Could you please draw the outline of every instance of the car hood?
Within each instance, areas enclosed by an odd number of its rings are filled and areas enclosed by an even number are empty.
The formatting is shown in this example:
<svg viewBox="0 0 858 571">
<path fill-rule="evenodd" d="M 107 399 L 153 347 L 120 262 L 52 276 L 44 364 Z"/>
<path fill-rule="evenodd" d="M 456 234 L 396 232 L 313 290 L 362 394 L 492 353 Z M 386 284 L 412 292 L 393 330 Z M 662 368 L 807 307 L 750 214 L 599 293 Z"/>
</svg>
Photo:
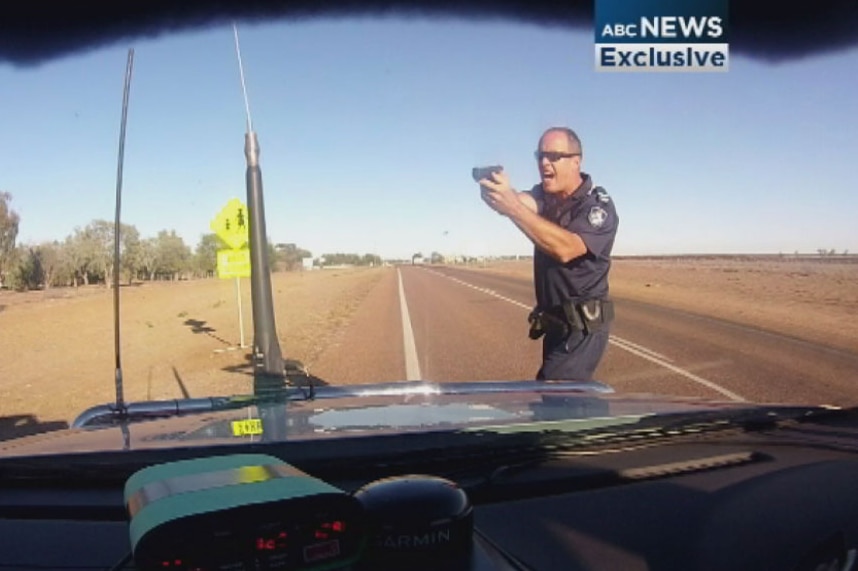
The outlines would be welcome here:
<svg viewBox="0 0 858 571">
<path fill-rule="evenodd" d="M 158 418 L 66 429 L 0 442 L 0 458 L 76 453 L 196 447 L 212 445 L 244 445 L 248 443 L 317 441 L 412 433 L 478 431 L 517 432 L 549 429 L 570 431 L 638 422 L 645 417 L 754 408 L 754 404 L 636 394 L 619 394 L 602 384 L 549 383 L 527 381 L 506 383 L 463 383 L 447 385 L 412 383 L 363 386 L 346 391 L 322 393 L 311 399 L 260 402 L 246 396 L 247 405 L 241 406 L 242 399 L 230 398 L 230 409 L 174 414 L 182 408 L 180 401 L 161 401 L 162 409 L 175 411 Z"/>
</svg>

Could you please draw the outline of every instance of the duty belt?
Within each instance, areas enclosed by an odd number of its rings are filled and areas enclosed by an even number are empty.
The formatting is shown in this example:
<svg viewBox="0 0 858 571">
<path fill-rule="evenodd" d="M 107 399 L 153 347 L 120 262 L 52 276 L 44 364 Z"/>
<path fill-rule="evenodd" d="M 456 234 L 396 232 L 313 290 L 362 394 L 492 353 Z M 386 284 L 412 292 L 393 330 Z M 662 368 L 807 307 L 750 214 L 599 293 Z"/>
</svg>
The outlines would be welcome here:
<svg viewBox="0 0 858 571">
<path fill-rule="evenodd" d="M 581 302 L 573 302 L 569 301 L 563 304 L 546 308 L 536 307 L 529 315 L 530 328 L 529 335 L 531 339 L 538 339 L 546 333 L 550 333 L 565 337 L 576 330 L 589 334 L 599 330 L 603 325 L 613 320 L 614 316 L 613 301 L 606 299 L 594 299 Z"/>
</svg>

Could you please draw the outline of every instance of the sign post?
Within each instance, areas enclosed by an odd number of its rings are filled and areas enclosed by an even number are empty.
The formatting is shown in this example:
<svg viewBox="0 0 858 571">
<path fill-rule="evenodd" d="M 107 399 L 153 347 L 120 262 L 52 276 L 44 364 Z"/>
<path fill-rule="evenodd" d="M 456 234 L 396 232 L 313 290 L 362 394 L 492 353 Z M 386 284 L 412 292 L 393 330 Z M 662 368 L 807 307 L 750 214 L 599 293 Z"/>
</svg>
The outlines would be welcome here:
<svg viewBox="0 0 858 571">
<path fill-rule="evenodd" d="M 251 262 L 249 249 L 247 245 L 249 238 L 247 208 L 239 199 L 232 198 L 211 222 L 210 227 L 229 248 L 217 251 L 217 267 L 218 277 L 222 279 L 235 278 L 238 304 L 241 348 L 245 348 L 242 306 L 241 301 L 240 278 L 251 276 Z"/>
<path fill-rule="evenodd" d="M 236 276 L 235 280 L 236 284 L 236 290 L 237 300 L 239 315 L 240 339 L 240 346 L 242 349 L 246 347 L 244 339 L 244 331 L 242 310 L 241 293 L 240 282 L 240 278 Z"/>
</svg>

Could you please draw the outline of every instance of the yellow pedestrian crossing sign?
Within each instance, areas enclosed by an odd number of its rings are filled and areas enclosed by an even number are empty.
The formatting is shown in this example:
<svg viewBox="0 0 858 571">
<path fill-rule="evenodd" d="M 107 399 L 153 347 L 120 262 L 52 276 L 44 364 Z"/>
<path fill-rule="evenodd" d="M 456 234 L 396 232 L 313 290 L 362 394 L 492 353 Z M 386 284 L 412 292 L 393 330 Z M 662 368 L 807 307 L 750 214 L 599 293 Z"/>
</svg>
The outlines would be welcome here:
<svg viewBox="0 0 858 571">
<path fill-rule="evenodd" d="M 233 278 L 250 277 L 251 273 L 251 268 L 250 253 L 248 248 L 228 250 L 230 249 L 219 250 L 217 253 L 217 269 L 219 278 Z"/>
<path fill-rule="evenodd" d="M 239 199 L 233 198 L 227 204 L 217 215 L 211 223 L 210 227 L 224 242 L 228 246 L 233 249 L 238 249 L 243 247 L 249 240 L 249 228 L 247 208 Z"/>
</svg>

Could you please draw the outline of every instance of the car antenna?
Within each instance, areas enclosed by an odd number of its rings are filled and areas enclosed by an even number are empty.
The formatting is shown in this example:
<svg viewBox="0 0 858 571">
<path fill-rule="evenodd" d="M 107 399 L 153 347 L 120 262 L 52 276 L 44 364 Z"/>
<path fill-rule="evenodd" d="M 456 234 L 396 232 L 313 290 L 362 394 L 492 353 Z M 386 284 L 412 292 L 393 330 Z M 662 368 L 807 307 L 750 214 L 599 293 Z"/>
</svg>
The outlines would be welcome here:
<svg viewBox="0 0 858 571">
<path fill-rule="evenodd" d="M 253 127 L 238 34 L 237 25 L 233 23 L 236 54 L 238 62 L 246 115 L 245 155 L 247 163 L 246 174 L 246 185 L 249 225 L 249 241 L 251 264 L 251 295 L 254 330 L 252 362 L 256 393 L 269 389 L 277 389 L 295 373 L 306 377 L 302 364 L 293 360 L 284 360 L 279 344 L 274 317 L 270 269 L 269 269 L 267 236 L 265 220 L 262 177 L 259 162 L 259 143 Z"/>
<path fill-rule="evenodd" d="M 123 416 L 126 411 L 126 406 L 123 393 L 123 378 L 121 364 L 120 339 L 120 320 L 119 316 L 120 304 L 119 282 L 120 268 L 121 197 L 123 174 L 124 153 L 128 103 L 133 65 L 134 49 L 129 47 L 125 76 L 121 120 L 119 144 L 117 173 L 114 236 L 114 248 L 112 277 L 113 285 L 114 317 L 114 340 L 115 366 L 116 412 Z"/>
</svg>

